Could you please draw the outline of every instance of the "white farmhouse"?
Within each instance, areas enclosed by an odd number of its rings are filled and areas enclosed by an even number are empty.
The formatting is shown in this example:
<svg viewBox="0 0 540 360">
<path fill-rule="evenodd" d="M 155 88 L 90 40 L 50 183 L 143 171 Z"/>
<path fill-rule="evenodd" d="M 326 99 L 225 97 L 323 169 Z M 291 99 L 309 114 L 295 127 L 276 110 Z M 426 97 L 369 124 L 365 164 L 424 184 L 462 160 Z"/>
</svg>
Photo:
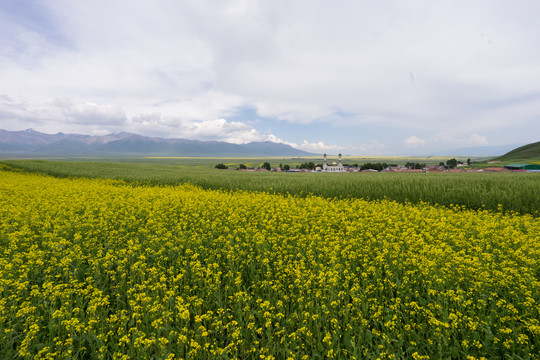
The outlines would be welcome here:
<svg viewBox="0 0 540 360">
<path fill-rule="evenodd" d="M 341 152 L 339 155 L 339 159 L 337 164 L 335 161 L 330 164 L 328 164 L 327 159 L 327 155 L 325 152 L 324 157 L 323 167 L 322 171 L 325 172 L 345 172 L 345 168 L 343 166 L 342 161 L 342 157 Z"/>
</svg>

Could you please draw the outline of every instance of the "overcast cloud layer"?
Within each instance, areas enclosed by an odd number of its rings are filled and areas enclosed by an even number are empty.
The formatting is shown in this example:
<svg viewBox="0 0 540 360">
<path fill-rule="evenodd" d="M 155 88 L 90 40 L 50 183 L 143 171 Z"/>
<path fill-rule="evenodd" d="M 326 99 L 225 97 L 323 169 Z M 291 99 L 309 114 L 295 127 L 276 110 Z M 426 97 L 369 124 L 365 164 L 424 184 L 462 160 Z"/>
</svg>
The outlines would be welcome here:
<svg viewBox="0 0 540 360">
<path fill-rule="evenodd" d="M 155 1 L 0 1 L 0 128 L 11 130 L 30 128 L 50 133 L 61 131 L 95 134 L 123 131 L 166 137 L 229 141 L 239 143 L 266 140 L 289 143 L 307 151 L 358 154 L 388 154 L 429 153 L 466 146 L 526 143 L 540 140 L 540 1 L 455 0 L 383 1 Z"/>
</svg>

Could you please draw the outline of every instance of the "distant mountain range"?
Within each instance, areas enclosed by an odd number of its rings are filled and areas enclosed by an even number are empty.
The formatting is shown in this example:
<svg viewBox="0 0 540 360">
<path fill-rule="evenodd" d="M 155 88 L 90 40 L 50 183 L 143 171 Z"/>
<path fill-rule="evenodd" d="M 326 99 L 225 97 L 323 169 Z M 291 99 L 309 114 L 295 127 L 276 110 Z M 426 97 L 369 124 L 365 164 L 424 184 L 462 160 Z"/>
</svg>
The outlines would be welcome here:
<svg viewBox="0 0 540 360">
<path fill-rule="evenodd" d="M 250 157 L 255 156 L 311 156 L 315 154 L 296 149 L 288 145 L 271 142 L 253 142 L 245 144 L 237 144 L 215 141 L 205 141 L 181 139 L 170 139 L 155 137 L 150 137 L 124 132 L 100 136 L 58 133 L 54 134 L 47 134 L 31 129 L 19 131 L 9 131 L 0 129 L 0 155 L 7 156 L 60 156 L 64 157 L 79 156 L 193 156 L 233 157 L 244 156 Z"/>
</svg>

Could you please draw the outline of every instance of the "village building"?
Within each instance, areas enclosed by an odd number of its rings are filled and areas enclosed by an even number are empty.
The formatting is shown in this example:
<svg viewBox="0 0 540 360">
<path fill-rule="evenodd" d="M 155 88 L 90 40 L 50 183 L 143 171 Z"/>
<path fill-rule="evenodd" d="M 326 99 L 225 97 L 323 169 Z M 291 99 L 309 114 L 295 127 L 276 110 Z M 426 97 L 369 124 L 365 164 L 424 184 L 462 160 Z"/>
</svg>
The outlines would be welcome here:
<svg viewBox="0 0 540 360">
<path fill-rule="evenodd" d="M 526 171 L 535 172 L 540 171 L 540 164 L 509 164 L 504 166 L 504 168 L 513 171 Z"/>
<path fill-rule="evenodd" d="M 324 160 L 323 165 L 322 172 L 344 172 L 346 171 L 342 163 L 342 156 L 340 152 L 337 164 L 335 161 L 330 164 L 328 164 L 327 155 L 325 152 L 324 156 Z"/>
</svg>

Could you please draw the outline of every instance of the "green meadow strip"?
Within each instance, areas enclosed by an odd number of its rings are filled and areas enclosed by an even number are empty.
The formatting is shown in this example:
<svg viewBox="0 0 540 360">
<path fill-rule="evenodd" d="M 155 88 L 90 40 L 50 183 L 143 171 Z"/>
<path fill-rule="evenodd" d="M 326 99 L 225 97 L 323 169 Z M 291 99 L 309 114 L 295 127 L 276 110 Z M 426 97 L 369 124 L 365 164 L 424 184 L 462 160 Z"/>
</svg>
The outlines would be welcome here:
<svg viewBox="0 0 540 360">
<path fill-rule="evenodd" d="M 422 201 L 445 206 L 461 206 L 471 209 L 486 209 L 494 211 L 507 211 L 538 216 L 540 209 L 540 173 L 346 173 L 338 174 L 316 173 L 298 173 L 256 172 L 212 169 L 207 166 L 198 167 L 193 165 L 185 166 L 173 164 L 102 162 L 78 161 L 4 160 L 4 164 L 31 172 L 38 172 L 60 177 L 79 177 L 119 179 L 131 182 L 158 185 L 174 185 L 184 183 L 191 183 L 206 189 L 241 190 L 257 191 L 305 196 L 311 194 L 331 198 L 391 199 L 403 203 L 417 203 Z"/>
</svg>

